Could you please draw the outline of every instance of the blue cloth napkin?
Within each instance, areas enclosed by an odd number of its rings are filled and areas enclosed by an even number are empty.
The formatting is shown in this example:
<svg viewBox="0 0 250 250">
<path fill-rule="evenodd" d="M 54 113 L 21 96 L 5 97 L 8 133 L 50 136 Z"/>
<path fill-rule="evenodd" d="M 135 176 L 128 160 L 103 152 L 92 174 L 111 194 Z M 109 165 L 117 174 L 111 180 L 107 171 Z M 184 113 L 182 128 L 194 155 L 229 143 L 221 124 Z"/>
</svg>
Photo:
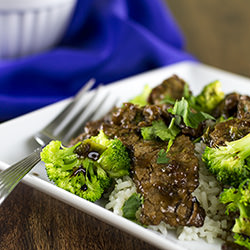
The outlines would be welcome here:
<svg viewBox="0 0 250 250">
<path fill-rule="evenodd" d="M 87 80 L 94 77 L 97 81 L 106 84 L 110 82 L 152 69 L 184 60 L 195 60 L 192 56 L 183 51 L 184 39 L 164 1 L 161 0 L 78 0 L 73 18 L 61 42 L 52 50 L 23 58 L 14 60 L 0 60 L 0 121 L 7 120 L 68 97 L 74 95 Z"/>
</svg>

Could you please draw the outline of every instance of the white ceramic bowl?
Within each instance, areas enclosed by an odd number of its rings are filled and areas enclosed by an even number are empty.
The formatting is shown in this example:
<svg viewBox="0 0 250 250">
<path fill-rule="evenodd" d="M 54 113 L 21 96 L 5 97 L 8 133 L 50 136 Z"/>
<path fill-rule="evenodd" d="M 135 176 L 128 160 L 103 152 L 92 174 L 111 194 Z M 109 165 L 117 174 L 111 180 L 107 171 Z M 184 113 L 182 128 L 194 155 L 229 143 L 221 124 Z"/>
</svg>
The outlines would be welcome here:
<svg viewBox="0 0 250 250">
<path fill-rule="evenodd" d="M 23 56 L 32 54 L 46 50 L 53 47 L 62 37 L 70 21 L 76 4 L 76 0 L 0 0 L 0 57 L 1 59 L 22 57 Z"/>
</svg>

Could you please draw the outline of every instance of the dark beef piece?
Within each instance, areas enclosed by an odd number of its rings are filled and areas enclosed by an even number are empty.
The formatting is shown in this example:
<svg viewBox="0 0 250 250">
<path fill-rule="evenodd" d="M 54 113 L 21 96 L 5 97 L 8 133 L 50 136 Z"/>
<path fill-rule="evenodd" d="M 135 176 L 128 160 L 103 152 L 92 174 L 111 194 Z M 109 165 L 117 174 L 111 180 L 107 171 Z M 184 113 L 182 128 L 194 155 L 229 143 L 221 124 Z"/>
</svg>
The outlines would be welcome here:
<svg viewBox="0 0 250 250">
<path fill-rule="evenodd" d="M 102 118 L 101 120 L 93 121 L 88 122 L 85 126 L 84 129 L 84 131 L 87 135 L 88 133 L 89 138 L 91 136 L 96 136 L 98 133 L 100 128 L 104 121 Z"/>
<path fill-rule="evenodd" d="M 213 112 L 213 116 L 217 118 L 221 116 L 222 116 L 227 119 L 227 118 L 231 117 L 244 118 L 250 118 L 250 97 L 245 95 L 240 95 L 237 93 L 232 93 L 227 95 L 223 101 L 218 105 Z"/>
<path fill-rule="evenodd" d="M 182 134 L 186 135 L 193 139 L 195 139 L 201 136 L 202 136 L 205 126 L 205 123 L 203 122 L 199 124 L 198 128 L 194 129 L 196 128 L 191 128 L 185 125 L 184 123 L 180 124 Z"/>
<path fill-rule="evenodd" d="M 146 105 L 143 109 L 143 114 L 144 120 L 137 125 L 141 127 L 143 126 L 147 126 L 152 124 L 152 122 L 157 120 L 162 119 L 167 123 L 170 123 L 172 116 L 167 110 L 170 106 L 167 104 L 163 104 L 159 105 Z"/>
<path fill-rule="evenodd" d="M 250 119 L 250 97 L 248 96 L 242 96 L 244 95 L 240 96 L 237 108 L 237 117 L 240 118 L 246 118 Z"/>
<path fill-rule="evenodd" d="M 171 148 L 167 155 L 170 159 L 169 163 L 165 164 L 157 164 L 157 159 L 159 151 L 163 148 L 166 148 L 166 144 L 152 141 L 140 141 L 133 146 L 134 159 L 133 178 L 136 184 L 138 191 L 144 196 L 144 202 L 140 219 L 143 224 L 149 225 L 151 224 L 156 225 L 163 221 L 173 226 L 185 225 L 188 226 L 202 226 L 205 218 L 205 213 L 194 196 L 193 198 L 191 194 L 199 184 L 198 177 L 198 160 L 194 154 L 194 146 L 187 136 L 184 135 L 177 138 Z"/>
<path fill-rule="evenodd" d="M 225 98 L 215 109 L 212 114 L 215 118 L 222 116 L 227 119 L 227 118 L 232 117 L 236 117 L 237 113 L 237 106 L 239 101 L 240 95 L 236 93 L 230 93 L 232 94 L 228 94 Z"/>
<path fill-rule="evenodd" d="M 123 128 L 117 125 L 104 123 L 101 128 L 105 134 L 111 138 L 119 138 L 126 147 L 131 150 L 133 149 L 133 145 L 137 143 L 140 139 L 140 133 L 135 130 L 127 128 Z"/>
<path fill-rule="evenodd" d="M 143 120 L 143 109 L 138 106 L 131 103 L 125 103 L 124 102 L 123 107 L 119 108 L 114 112 L 113 112 L 111 120 L 111 124 L 115 124 L 116 125 L 121 126 L 124 128 L 132 128 L 136 129 L 139 122 Z"/>
<path fill-rule="evenodd" d="M 152 90 L 149 96 L 148 101 L 151 104 L 160 104 L 161 102 L 166 96 L 170 97 L 175 100 L 180 100 L 183 96 L 185 82 L 177 76 L 175 75 L 165 80 L 159 85 L 152 89 Z"/>
<path fill-rule="evenodd" d="M 241 138 L 245 136 L 249 133 L 250 133 L 250 119 L 243 119 L 233 118 L 235 119 L 227 120 L 227 121 L 216 124 L 214 128 L 208 135 L 204 140 L 206 144 L 207 144 L 211 147 L 222 145 L 225 145 L 226 140 L 228 142 L 236 140 Z"/>
<path fill-rule="evenodd" d="M 167 112 L 168 105 L 164 104 L 160 105 L 147 105 L 143 107 L 140 107 L 131 103 L 124 103 L 124 104 L 122 108 L 118 108 L 114 113 L 113 111 L 113 115 L 111 119 L 111 124 L 114 124 L 120 126 L 124 128 L 136 129 L 137 130 L 141 127 L 148 126 L 152 125 L 152 122 L 161 119 L 169 123 L 172 117 L 172 115 L 171 114 Z"/>
</svg>

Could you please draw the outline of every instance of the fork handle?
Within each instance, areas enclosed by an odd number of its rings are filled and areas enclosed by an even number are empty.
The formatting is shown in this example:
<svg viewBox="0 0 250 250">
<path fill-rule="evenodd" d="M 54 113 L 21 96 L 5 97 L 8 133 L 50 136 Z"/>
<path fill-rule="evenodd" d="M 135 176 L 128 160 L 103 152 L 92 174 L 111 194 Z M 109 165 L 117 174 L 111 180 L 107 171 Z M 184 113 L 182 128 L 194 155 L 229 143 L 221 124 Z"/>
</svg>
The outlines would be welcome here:
<svg viewBox="0 0 250 250">
<path fill-rule="evenodd" d="M 27 173 L 40 161 L 40 154 L 42 150 L 42 148 L 38 148 L 32 153 L 31 154 L 20 161 L 14 164 L 5 170 L 1 172 L 0 173 L 0 206 L 2 203 L 13 190 L 16 186 Z"/>
</svg>

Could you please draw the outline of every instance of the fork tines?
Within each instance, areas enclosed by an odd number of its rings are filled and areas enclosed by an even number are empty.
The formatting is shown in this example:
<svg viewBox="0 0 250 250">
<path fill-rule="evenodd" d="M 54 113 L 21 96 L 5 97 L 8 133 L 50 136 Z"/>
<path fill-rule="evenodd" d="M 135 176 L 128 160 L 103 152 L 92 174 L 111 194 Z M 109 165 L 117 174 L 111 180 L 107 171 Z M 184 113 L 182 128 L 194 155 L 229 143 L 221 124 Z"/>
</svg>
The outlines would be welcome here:
<svg viewBox="0 0 250 250">
<path fill-rule="evenodd" d="M 81 108 L 75 115 L 73 119 L 62 129 L 58 135 L 60 136 L 58 137 L 63 137 L 66 142 L 67 140 L 67 142 L 75 136 L 80 134 L 83 131 L 81 131 L 86 123 L 87 122 L 93 119 L 100 110 L 100 109 L 108 98 L 109 93 L 105 93 L 105 94 L 100 96 L 100 91 L 101 93 L 102 86 L 100 85 L 94 92 L 90 98 L 89 99 L 86 105 Z"/>
</svg>

